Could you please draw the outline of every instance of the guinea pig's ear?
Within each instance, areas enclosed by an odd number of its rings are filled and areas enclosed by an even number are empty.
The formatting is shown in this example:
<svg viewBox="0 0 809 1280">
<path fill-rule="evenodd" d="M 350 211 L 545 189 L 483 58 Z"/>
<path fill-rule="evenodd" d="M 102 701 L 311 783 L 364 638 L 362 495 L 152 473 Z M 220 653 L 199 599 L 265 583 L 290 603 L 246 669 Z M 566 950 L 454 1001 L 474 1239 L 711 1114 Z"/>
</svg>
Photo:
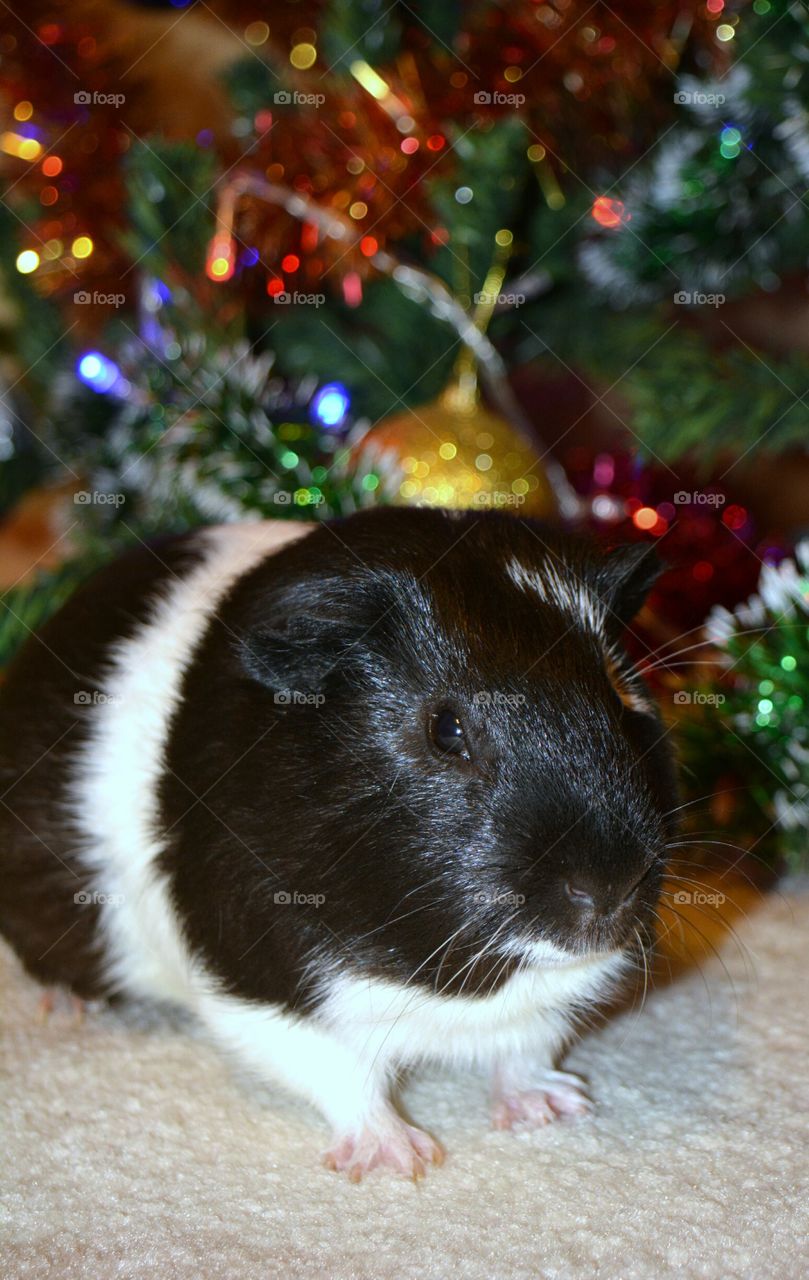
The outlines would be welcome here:
<svg viewBox="0 0 809 1280">
<path fill-rule="evenodd" d="M 287 619 L 282 627 L 258 626 L 240 641 L 238 647 L 241 663 L 248 675 L 260 683 L 276 690 L 294 690 L 302 693 L 315 691 L 330 672 L 345 660 L 352 647 L 353 638 L 348 629 L 333 620 L 325 620 L 304 614 Z"/>
<path fill-rule="evenodd" d="M 608 553 L 602 563 L 601 582 L 601 594 L 612 614 L 622 625 L 627 625 L 640 610 L 651 588 L 664 569 L 653 544 L 634 544 L 619 547 Z"/>
</svg>

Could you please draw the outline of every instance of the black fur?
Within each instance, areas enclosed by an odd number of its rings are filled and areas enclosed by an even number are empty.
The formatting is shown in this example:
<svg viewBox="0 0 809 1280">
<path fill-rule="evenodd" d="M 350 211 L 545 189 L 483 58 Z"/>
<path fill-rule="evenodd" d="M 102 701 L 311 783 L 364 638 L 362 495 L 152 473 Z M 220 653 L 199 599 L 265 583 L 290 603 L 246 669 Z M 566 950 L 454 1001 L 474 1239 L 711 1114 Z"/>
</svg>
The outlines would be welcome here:
<svg viewBox="0 0 809 1280">
<path fill-rule="evenodd" d="M 511 971 L 501 952 L 464 968 L 511 911 L 510 893 L 525 896 L 512 927 L 579 948 L 630 939 L 633 927 L 647 926 L 657 895 L 674 784 L 670 750 L 658 715 L 633 712 L 620 703 L 605 670 L 602 643 L 572 618 L 512 585 L 503 569 L 509 558 L 540 567 L 548 554 L 561 558 L 608 603 L 612 640 L 641 603 L 640 576 L 650 581 L 650 565 L 634 548 L 601 560 L 584 544 L 511 517 L 383 510 L 319 529 L 243 578 L 223 607 L 189 673 L 168 754 L 161 802 L 173 842 L 164 859 L 191 941 L 235 994 L 293 1005 L 316 999 L 318 979 L 329 964 L 466 992 L 487 990 Z M 458 710 L 471 740 L 471 761 L 443 758 L 429 745 L 429 715 L 446 705 Z M 568 879 L 614 905 L 644 875 L 638 902 L 611 918 L 582 925 L 582 913 L 563 891 Z M 276 902 L 278 894 L 324 895 L 320 906 Z M 465 922 L 471 922 L 449 950 L 442 944 Z"/>
<path fill-rule="evenodd" d="M 616 642 L 641 601 L 651 568 L 635 549 L 600 558 L 587 544 L 510 515 L 381 509 L 323 526 L 277 553 L 240 580 L 221 606 L 185 676 L 182 703 L 171 729 L 159 799 L 166 842 L 162 861 L 189 943 L 233 994 L 298 1008 L 317 1004 L 319 979 L 341 970 L 414 981 L 451 992 L 486 992 L 504 980 L 512 966 L 502 950 L 467 965 L 492 937 L 545 937 L 576 951 L 631 942 L 635 930 L 646 933 L 657 898 L 675 793 L 671 750 L 658 714 L 629 710 L 610 683 L 603 641 L 572 614 L 543 603 L 508 580 L 504 566 L 513 558 L 540 571 L 548 556 L 605 601 L 609 641 Z M 96 984 L 94 921 L 72 907 L 75 848 L 60 804 L 82 721 L 70 703 L 75 679 L 33 641 L 13 669 L 0 699 L 1 769 L 14 786 L 16 818 L 0 808 L 0 855 L 13 880 L 0 925 L 35 973 L 85 992 Z M 165 571 L 144 551 L 130 589 L 117 566 L 91 581 L 47 628 L 42 639 L 96 688 L 108 644 L 142 615 Z M 447 707 L 461 716 L 469 758 L 443 755 L 430 741 L 431 716 Z M 566 883 L 592 896 L 603 912 L 586 912 L 570 898 Z M 71 724 L 76 726 L 41 768 L 33 762 Z M 175 546 L 178 563 L 193 553 L 193 538 Z M 41 839 L 69 866 L 60 871 Z M 60 910 L 49 908 L 58 879 Z M 53 940 L 60 927 L 71 928 L 64 943 Z"/>
</svg>

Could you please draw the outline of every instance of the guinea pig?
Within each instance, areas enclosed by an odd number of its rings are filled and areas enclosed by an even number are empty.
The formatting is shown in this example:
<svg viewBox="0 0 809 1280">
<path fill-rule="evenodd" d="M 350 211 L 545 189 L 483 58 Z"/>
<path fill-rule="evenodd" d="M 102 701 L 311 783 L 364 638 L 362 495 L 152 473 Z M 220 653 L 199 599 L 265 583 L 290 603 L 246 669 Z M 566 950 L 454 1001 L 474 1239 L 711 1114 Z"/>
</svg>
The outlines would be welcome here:
<svg viewBox="0 0 809 1280">
<path fill-rule="evenodd" d="M 491 1071 L 496 1126 L 535 1126 L 589 1109 L 581 1079 L 555 1068 L 577 1019 L 612 991 L 649 941 L 677 799 L 672 751 L 660 716 L 622 647 L 622 637 L 657 572 L 645 546 L 599 554 L 585 541 L 511 514 L 382 508 L 323 524 L 275 522 L 207 528 L 132 551 L 88 580 L 16 657 L 0 693 L 0 860 L 4 881 L 0 927 L 34 977 L 84 997 L 126 997 L 172 1004 L 195 1015 L 220 1045 L 260 1078 L 287 1086 L 319 1107 L 334 1132 L 325 1163 L 355 1179 L 381 1165 L 416 1178 L 443 1155 L 433 1138 L 406 1121 L 393 1099 L 399 1073 L 427 1059 Z"/>
</svg>

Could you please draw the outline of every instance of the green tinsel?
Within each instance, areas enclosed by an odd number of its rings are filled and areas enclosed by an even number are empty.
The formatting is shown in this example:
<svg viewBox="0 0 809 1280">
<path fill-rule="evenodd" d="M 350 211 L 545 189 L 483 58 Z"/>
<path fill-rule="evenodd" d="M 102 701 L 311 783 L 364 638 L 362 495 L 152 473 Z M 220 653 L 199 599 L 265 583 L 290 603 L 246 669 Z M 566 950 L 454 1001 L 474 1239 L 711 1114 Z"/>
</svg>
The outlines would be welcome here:
<svg viewBox="0 0 809 1280">
<path fill-rule="evenodd" d="M 685 716 L 680 727 L 686 767 L 703 793 L 716 781 L 718 769 L 743 779 L 742 811 L 734 817 L 734 827 L 747 826 L 751 839 L 748 843 L 759 855 L 775 855 L 795 870 L 809 868 L 809 602 L 809 540 L 796 547 L 795 560 L 786 560 L 778 567 L 764 566 L 757 594 L 732 612 L 717 607 L 708 618 L 707 635 L 726 655 L 724 666 L 714 683 L 697 696 L 696 716 Z"/>
</svg>

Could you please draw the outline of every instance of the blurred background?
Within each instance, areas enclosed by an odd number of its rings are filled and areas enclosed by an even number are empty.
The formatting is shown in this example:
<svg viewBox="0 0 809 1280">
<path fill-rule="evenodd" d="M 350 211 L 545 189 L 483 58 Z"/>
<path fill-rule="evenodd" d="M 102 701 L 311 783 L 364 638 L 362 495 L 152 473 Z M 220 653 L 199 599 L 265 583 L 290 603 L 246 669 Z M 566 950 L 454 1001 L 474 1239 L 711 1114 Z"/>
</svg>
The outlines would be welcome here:
<svg viewBox="0 0 809 1280">
<path fill-rule="evenodd" d="M 809 147 L 809 16 L 805 4 L 773 0 L 510 1 L 379 0 L 159 3 L 27 0 L 0 10 L 0 512 L 0 666 L 97 563 L 153 534 L 226 519 L 328 519 L 379 502 L 492 508 L 564 522 L 605 542 L 654 541 L 668 569 L 628 638 L 681 742 L 687 830 L 751 872 L 806 865 L 809 815 L 809 552 L 799 541 L 809 518 L 809 297 L 807 290 Z"/>
</svg>

